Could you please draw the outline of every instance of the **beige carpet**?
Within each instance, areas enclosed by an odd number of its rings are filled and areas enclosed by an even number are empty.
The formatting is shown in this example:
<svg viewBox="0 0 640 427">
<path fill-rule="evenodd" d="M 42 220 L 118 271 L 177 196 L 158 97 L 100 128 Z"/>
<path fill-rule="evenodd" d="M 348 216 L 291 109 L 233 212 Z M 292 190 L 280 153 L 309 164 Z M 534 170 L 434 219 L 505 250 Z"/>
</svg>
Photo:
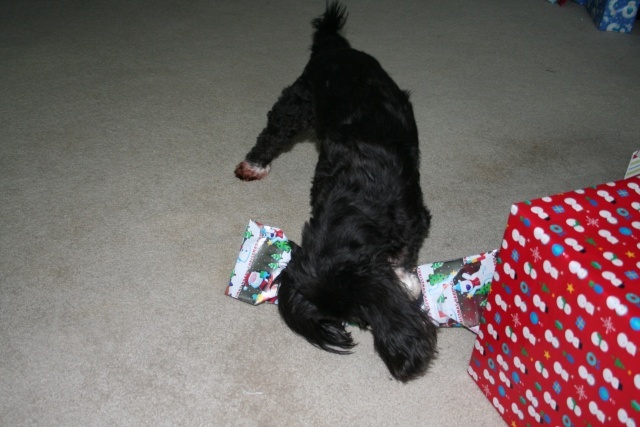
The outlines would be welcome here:
<svg viewBox="0 0 640 427">
<path fill-rule="evenodd" d="M 274 306 L 252 307 L 223 295 L 247 221 L 251 218 L 282 228 L 295 240 L 308 216 L 310 182 L 318 152 L 312 142 L 301 143 L 276 161 L 267 180 L 248 184 L 234 179 L 233 169 L 253 143 L 282 87 L 293 81 L 307 61 L 311 30 L 309 21 L 323 11 L 325 2 L 288 0 L 55 2 L 26 0 L 0 2 L 0 424 L 6 426 L 168 425 L 309 426 L 497 426 L 501 419 L 465 371 L 475 336 L 466 330 L 443 330 L 439 337 L 440 357 L 427 376 L 406 385 L 393 381 L 373 349 L 370 333 L 353 331 L 359 344 L 351 356 L 336 356 L 316 349 L 284 327 Z M 419 257 L 422 262 L 445 260 L 499 247 L 511 203 L 622 178 L 632 152 L 640 147 L 640 40 L 637 29 L 629 35 L 598 32 L 583 8 L 573 3 L 560 7 L 541 0 L 449 0 L 388 2 L 380 0 L 349 0 L 347 34 L 354 46 L 374 54 L 402 88 L 410 89 L 421 137 L 423 190 L 434 218 L 431 233 Z"/>
</svg>

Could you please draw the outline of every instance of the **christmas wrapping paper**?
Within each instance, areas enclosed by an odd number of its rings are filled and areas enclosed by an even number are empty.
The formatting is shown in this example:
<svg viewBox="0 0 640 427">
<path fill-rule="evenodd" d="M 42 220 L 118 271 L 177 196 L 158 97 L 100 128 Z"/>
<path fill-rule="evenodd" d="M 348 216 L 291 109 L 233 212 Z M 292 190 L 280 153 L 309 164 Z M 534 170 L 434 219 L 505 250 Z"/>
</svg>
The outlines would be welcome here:
<svg viewBox="0 0 640 427">
<path fill-rule="evenodd" d="M 640 174 L 640 150 L 635 152 L 634 152 L 632 156 L 627 170 L 625 175 L 625 179 L 629 178 L 636 175 Z"/>
<path fill-rule="evenodd" d="M 588 0 L 586 4 L 587 10 L 599 30 L 627 33 L 631 32 L 638 10 L 639 0 Z"/>
<path fill-rule="evenodd" d="M 480 316 L 486 300 L 491 279 L 493 275 L 497 250 L 446 262 L 426 264 L 418 267 L 417 272 L 423 290 L 420 297 L 421 308 L 427 311 L 439 326 L 464 326 L 477 333 Z M 225 291 L 226 295 L 254 305 L 266 302 L 276 304 L 279 286 L 278 277 L 291 259 L 291 245 L 282 230 L 251 220 L 245 231 L 244 236 L 236 263 Z"/>
<path fill-rule="evenodd" d="M 416 271 L 422 287 L 423 309 L 429 312 L 430 317 L 440 326 L 460 326 L 468 328 L 474 333 L 478 332 L 481 314 L 484 308 L 494 273 L 497 250 L 449 261 L 432 263 L 419 266 Z"/>
<path fill-rule="evenodd" d="M 259 223 L 251 220 L 246 229 L 235 267 L 231 274 L 230 280 L 225 292 L 227 295 L 245 302 L 256 305 L 264 302 L 277 303 L 278 284 L 274 281 L 291 258 L 291 247 L 289 241 L 280 229 Z"/>
<path fill-rule="evenodd" d="M 510 426 L 544 425 L 563 426 L 640 426 L 640 361 L 638 351 L 640 334 L 640 176 L 629 179 L 517 204 L 512 207 L 499 256 L 499 262 L 468 369 L 469 373 Z"/>
</svg>

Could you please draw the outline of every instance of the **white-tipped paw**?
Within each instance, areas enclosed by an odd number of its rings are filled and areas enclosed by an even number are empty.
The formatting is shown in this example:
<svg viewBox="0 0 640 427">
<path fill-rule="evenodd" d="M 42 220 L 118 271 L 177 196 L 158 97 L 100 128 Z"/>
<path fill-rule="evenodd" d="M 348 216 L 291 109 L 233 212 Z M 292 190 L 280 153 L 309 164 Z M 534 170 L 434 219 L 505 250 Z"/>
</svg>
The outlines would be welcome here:
<svg viewBox="0 0 640 427">
<path fill-rule="evenodd" d="M 249 181 L 258 180 L 262 179 L 268 175 L 270 168 L 269 164 L 264 168 L 250 163 L 245 160 L 236 166 L 235 173 L 236 177 L 244 181 Z"/>
</svg>

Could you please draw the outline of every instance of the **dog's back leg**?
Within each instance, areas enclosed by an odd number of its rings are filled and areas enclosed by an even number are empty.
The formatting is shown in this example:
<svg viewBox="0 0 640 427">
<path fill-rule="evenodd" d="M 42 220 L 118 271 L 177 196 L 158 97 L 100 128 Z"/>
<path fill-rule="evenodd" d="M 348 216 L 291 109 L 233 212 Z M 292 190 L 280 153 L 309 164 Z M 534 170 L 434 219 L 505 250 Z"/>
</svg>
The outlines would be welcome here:
<svg viewBox="0 0 640 427">
<path fill-rule="evenodd" d="M 271 162 L 277 157 L 289 146 L 296 135 L 312 128 L 314 124 L 314 117 L 313 100 L 310 90 L 301 76 L 293 85 L 284 89 L 280 97 L 269 112 L 267 125 L 258 137 L 255 145 L 246 156 L 244 161 L 236 167 L 235 173 L 238 178 L 246 181 L 250 181 L 264 178 L 269 172 Z"/>
</svg>

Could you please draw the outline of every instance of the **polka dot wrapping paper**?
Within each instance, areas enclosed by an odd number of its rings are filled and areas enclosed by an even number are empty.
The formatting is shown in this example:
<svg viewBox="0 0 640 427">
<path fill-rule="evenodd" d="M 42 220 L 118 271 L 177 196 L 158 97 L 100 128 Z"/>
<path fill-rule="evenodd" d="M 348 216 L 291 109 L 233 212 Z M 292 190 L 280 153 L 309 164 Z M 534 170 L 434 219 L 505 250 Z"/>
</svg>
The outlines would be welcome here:
<svg viewBox="0 0 640 427">
<path fill-rule="evenodd" d="M 587 0 L 586 5 L 587 11 L 591 16 L 596 26 L 599 30 L 626 33 L 631 33 L 634 22 L 638 12 L 639 0 Z"/>
<path fill-rule="evenodd" d="M 468 370 L 472 377 L 506 422 L 512 426 L 546 425 L 561 426 L 640 426 L 640 361 L 638 351 L 640 337 L 640 176 L 513 205 L 498 257 L 498 262 Z"/>
</svg>

